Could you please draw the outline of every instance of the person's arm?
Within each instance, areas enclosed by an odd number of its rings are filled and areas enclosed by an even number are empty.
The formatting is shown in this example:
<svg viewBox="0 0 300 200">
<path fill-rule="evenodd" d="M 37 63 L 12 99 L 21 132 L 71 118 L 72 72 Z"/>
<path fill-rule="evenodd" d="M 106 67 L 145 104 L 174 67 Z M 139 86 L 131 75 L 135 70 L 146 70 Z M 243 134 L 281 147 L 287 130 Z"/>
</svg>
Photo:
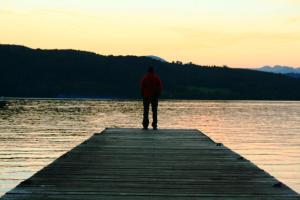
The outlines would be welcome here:
<svg viewBox="0 0 300 200">
<path fill-rule="evenodd" d="M 163 88 L 161 79 L 158 77 L 158 86 L 157 97 L 161 97 L 160 96 L 162 92 L 162 90 Z"/>
<path fill-rule="evenodd" d="M 160 94 L 162 92 L 163 88 L 162 82 L 160 78 L 159 81 Z"/>
</svg>

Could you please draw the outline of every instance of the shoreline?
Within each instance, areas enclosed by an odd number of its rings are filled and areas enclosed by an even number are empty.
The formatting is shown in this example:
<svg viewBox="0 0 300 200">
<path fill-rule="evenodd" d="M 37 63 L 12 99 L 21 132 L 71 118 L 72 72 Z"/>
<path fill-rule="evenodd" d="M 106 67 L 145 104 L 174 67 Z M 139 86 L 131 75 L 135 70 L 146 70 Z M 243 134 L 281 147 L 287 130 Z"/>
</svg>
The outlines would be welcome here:
<svg viewBox="0 0 300 200">
<path fill-rule="evenodd" d="M 143 100 L 141 98 L 137 99 L 131 98 L 87 98 L 89 97 L 79 98 L 74 97 L 66 98 L 58 98 L 38 97 L 0 97 L 0 101 L 19 100 L 42 100 L 40 101 L 47 100 L 53 100 L 55 101 L 66 100 L 74 101 L 72 100 L 81 101 L 139 101 Z M 228 101 L 233 102 L 279 102 L 300 102 L 300 100 L 295 100 L 275 99 L 168 99 L 162 98 L 158 101 L 170 101 L 174 102 L 179 101 L 177 102 L 186 101 L 199 101 L 208 102 L 206 101 L 212 102 L 210 101 L 219 102 L 224 102 Z"/>
</svg>

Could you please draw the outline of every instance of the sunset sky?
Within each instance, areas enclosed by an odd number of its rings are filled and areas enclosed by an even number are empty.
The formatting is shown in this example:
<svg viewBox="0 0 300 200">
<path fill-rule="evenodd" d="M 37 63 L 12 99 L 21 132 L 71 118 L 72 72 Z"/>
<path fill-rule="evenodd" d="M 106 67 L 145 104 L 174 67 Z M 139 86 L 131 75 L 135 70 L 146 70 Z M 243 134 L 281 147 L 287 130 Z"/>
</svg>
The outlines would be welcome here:
<svg viewBox="0 0 300 200">
<path fill-rule="evenodd" d="M 178 60 L 206 65 L 228 65 L 232 67 L 259 67 L 265 65 L 284 65 L 300 67 L 300 0 L 0 0 L 0 44 L 19 44 L 35 48 L 79 49 L 91 51 L 106 55 L 110 54 L 117 55 L 154 55 L 159 56 L 169 61 Z"/>
</svg>

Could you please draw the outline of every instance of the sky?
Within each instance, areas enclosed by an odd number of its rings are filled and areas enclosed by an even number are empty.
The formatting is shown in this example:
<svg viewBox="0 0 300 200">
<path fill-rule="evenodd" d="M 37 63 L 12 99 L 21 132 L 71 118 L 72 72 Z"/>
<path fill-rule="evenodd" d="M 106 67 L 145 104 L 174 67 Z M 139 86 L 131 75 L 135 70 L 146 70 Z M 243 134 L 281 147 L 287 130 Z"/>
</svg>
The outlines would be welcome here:
<svg viewBox="0 0 300 200">
<path fill-rule="evenodd" d="M 266 65 L 282 65 L 300 67 L 299 53 L 300 49 L 300 0 L 0 0 L 0 44 L 21 44 L 32 48 L 53 49 L 72 49 L 92 51 L 104 55 L 155 55 L 170 61 L 176 61 L 191 62 L 203 65 L 227 65 L 231 67 L 258 67 Z"/>
</svg>

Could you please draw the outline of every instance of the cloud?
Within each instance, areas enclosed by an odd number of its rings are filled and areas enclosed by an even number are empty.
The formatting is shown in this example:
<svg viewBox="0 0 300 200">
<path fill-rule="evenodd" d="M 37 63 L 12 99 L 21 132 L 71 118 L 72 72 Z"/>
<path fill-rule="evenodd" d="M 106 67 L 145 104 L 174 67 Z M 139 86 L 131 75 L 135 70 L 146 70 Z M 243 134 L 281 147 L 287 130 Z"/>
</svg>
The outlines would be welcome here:
<svg viewBox="0 0 300 200">
<path fill-rule="evenodd" d="M 29 14 L 25 12 L 22 12 L 16 11 L 5 9 L 0 9 L 0 16 L 3 15 L 19 16 L 22 15 L 22 16 L 27 15 Z"/>
<path fill-rule="evenodd" d="M 296 17 L 292 17 L 287 20 L 287 23 L 295 24 L 296 23 L 300 23 L 300 16 L 294 16 Z"/>
<path fill-rule="evenodd" d="M 99 16 L 93 15 L 78 11 L 73 10 L 61 9 L 37 9 L 32 12 L 32 15 L 37 15 L 35 14 L 44 15 L 65 15 L 63 16 L 74 18 L 81 17 L 93 19 L 99 19 Z"/>
<path fill-rule="evenodd" d="M 237 37 L 243 40 L 268 40 L 287 41 L 300 41 L 300 31 L 296 31 L 298 32 L 252 32 L 240 33 L 240 36 Z"/>
<path fill-rule="evenodd" d="M 171 27 L 170 30 L 173 31 L 173 34 L 179 34 L 185 40 L 190 42 L 194 42 L 194 45 L 199 47 L 200 46 L 203 48 L 214 48 L 220 45 L 234 45 L 238 43 L 248 42 L 251 41 L 260 42 L 260 41 L 276 43 L 280 43 L 300 41 L 300 30 L 296 31 L 286 31 L 282 30 L 276 31 L 261 31 L 257 30 L 249 31 L 235 30 L 237 31 L 231 30 L 233 31 L 227 30 L 211 30 L 203 28 L 181 27 Z"/>
<path fill-rule="evenodd" d="M 288 2 L 294 5 L 300 5 L 300 1 L 298 0 L 288 0 Z M 287 0 L 283 0 L 285 1 Z"/>
</svg>

